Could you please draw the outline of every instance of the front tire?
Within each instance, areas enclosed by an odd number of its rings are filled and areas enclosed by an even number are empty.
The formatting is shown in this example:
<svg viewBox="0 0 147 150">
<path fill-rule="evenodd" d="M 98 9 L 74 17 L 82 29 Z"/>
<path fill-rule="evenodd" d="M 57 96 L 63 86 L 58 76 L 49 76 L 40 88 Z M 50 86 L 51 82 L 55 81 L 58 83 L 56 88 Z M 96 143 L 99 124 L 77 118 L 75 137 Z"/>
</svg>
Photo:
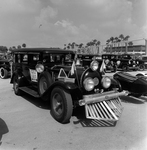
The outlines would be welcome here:
<svg viewBox="0 0 147 150">
<path fill-rule="evenodd" d="M 72 115 L 73 111 L 73 107 L 71 95 L 68 93 L 63 89 L 59 87 L 57 87 L 53 89 L 51 95 L 51 114 L 55 120 L 57 120 L 59 122 L 64 124 L 65 123 L 69 122 L 70 119 Z"/>
<path fill-rule="evenodd" d="M 5 79 L 8 77 L 8 71 L 2 67 L 0 69 L 0 78 Z"/>
</svg>

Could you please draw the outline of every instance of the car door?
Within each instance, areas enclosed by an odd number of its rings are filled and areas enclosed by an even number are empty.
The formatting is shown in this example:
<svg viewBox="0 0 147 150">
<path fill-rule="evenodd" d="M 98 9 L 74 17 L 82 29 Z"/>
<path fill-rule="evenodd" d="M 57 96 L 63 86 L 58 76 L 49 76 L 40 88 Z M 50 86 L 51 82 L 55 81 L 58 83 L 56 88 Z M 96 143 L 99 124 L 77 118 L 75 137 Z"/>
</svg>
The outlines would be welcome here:
<svg viewBox="0 0 147 150">
<path fill-rule="evenodd" d="M 28 66 L 28 71 L 29 79 L 33 82 L 37 82 L 38 80 L 39 75 L 36 70 L 36 66 L 37 64 L 40 60 L 40 54 L 36 52 L 37 53 L 32 52 L 34 53 L 28 53 L 28 57 L 29 55 L 28 60 L 29 58 L 28 63 L 29 61 Z"/>
</svg>

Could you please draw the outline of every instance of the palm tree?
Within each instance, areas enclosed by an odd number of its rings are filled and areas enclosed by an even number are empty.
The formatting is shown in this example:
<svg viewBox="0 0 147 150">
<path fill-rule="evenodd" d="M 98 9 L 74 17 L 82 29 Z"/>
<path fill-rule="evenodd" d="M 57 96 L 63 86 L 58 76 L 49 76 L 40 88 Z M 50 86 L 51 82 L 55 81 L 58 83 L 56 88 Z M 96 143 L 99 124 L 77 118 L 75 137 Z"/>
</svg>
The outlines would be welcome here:
<svg viewBox="0 0 147 150">
<path fill-rule="evenodd" d="M 17 49 L 20 49 L 22 47 L 19 45 L 18 44 Z"/>
<path fill-rule="evenodd" d="M 64 49 L 66 49 L 66 44 L 64 44 Z"/>
<path fill-rule="evenodd" d="M 116 51 L 119 49 L 117 48 L 116 47 L 118 43 L 119 38 L 117 37 L 115 37 L 114 40 L 114 47 L 116 48 L 115 52 Z"/>
<path fill-rule="evenodd" d="M 68 43 L 67 48 L 70 49 L 71 47 L 71 43 Z"/>
<path fill-rule="evenodd" d="M 110 38 L 111 46 L 110 44 L 111 49 L 111 53 L 112 53 L 112 49 L 114 41 L 114 37 L 112 37 Z"/>
<path fill-rule="evenodd" d="M 128 36 L 124 37 L 124 41 L 127 41 L 125 42 L 126 50 L 126 54 L 128 51 L 128 39 L 131 37 L 127 35 Z"/>
<path fill-rule="evenodd" d="M 129 46 L 133 46 L 133 42 L 131 41 L 129 42 L 128 43 Z"/>
<path fill-rule="evenodd" d="M 97 52 L 99 55 L 100 51 L 99 47 L 101 43 L 102 42 L 98 41 L 96 42 Z"/>
<path fill-rule="evenodd" d="M 120 34 L 119 37 L 121 40 L 124 40 L 124 35 L 122 34 Z"/>
<path fill-rule="evenodd" d="M 26 46 L 25 42 L 24 44 L 23 42 L 22 47 L 25 48 Z"/>
<path fill-rule="evenodd" d="M 119 37 L 121 45 L 121 53 L 122 51 L 122 42 L 124 39 L 124 35 L 122 34 L 120 34 Z"/>
<path fill-rule="evenodd" d="M 111 42 L 109 38 L 106 42 L 106 46 L 107 44 L 106 49 L 109 49 L 110 43 Z"/>
<path fill-rule="evenodd" d="M 75 42 L 72 42 L 71 47 L 73 50 L 75 46 Z"/>
<path fill-rule="evenodd" d="M 83 48 L 81 47 L 85 44 L 81 43 L 79 45 L 78 44 L 79 48 Z"/>
</svg>

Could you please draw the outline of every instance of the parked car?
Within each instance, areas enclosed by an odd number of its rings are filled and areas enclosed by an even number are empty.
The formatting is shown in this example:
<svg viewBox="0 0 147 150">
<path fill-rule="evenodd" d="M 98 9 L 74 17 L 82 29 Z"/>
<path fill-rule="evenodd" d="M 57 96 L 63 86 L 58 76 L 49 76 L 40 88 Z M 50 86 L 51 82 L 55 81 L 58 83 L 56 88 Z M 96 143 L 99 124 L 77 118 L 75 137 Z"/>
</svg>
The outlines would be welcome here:
<svg viewBox="0 0 147 150">
<path fill-rule="evenodd" d="M 136 73 L 136 75 L 132 75 L 128 73 L 124 72 L 116 72 L 118 73 L 114 74 L 114 76 L 113 76 L 115 80 L 117 80 L 121 85 L 122 89 L 127 91 L 130 93 L 128 94 L 136 97 L 139 97 L 145 95 L 147 95 L 147 76 L 144 75 L 146 74 L 140 73 Z"/>
<path fill-rule="evenodd" d="M 89 67 L 91 62 L 94 60 L 96 60 L 99 64 L 100 66 L 102 63 L 102 57 L 100 55 L 90 54 L 77 54 L 77 63 L 82 66 L 86 66 L 84 67 L 88 66 Z"/>
<path fill-rule="evenodd" d="M 117 65 L 118 70 L 121 71 L 122 70 L 123 71 L 134 70 L 138 70 L 138 66 L 137 61 L 135 58 L 136 57 L 132 54 L 123 54 L 119 56 L 119 62 L 116 63 L 120 65 Z"/>
<path fill-rule="evenodd" d="M 106 73 L 108 71 L 112 72 L 116 72 L 117 70 L 117 64 L 116 63 L 118 59 L 118 56 L 115 54 L 102 54 L 102 59 L 104 60 L 106 67 Z"/>
<path fill-rule="evenodd" d="M 125 91 L 121 91 L 120 85 L 117 81 L 106 76 L 103 77 L 101 73 L 97 70 L 101 67 L 95 59 L 90 62 L 89 66 L 82 63 L 79 65 L 77 62 L 78 57 L 75 51 L 67 50 L 56 48 L 23 48 L 21 49 L 17 49 L 13 51 L 13 64 L 12 75 L 10 83 L 13 84 L 14 91 L 16 95 L 20 95 L 26 93 L 31 95 L 42 100 L 49 101 L 50 106 L 52 115 L 54 119 L 61 123 L 65 123 L 69 121 L 75 108 L 83 106 L 85 107 L 86 118 L 91 119 L 95 119 L 108 121 L 109 120 L 116 122 L 119 118 L 122 112 L 122 108 L 121 101 L 119 96 L 126 94 Z"/>
<path fill-rule="evenodd" d="M 1 56 L 0 59 L 0 78 L 4 79 L 9 77 L 11 73 L 11 70 L 10 67 L 11 69 L 10 65 L 10 61 L 6 58 Z"/>
<path fill-rule="evenodd" d="M 108 69 L 115 72 L 116 71 L 123 71 L 134 70 L 138 70 L 138 67 L 137 60 L 136 60 L 134 55 L 132 54 L 103 54 L 102 57 L 105 61 L 105 62 L 107 69 Z"/>
<path fill-rule="evenodd" d="M 138 65 L 140 70 L 144 70 L 147 69 L 147 55 L 142 55 L 142 58 L 140 59 L 138 59 Z"/>
</svg>

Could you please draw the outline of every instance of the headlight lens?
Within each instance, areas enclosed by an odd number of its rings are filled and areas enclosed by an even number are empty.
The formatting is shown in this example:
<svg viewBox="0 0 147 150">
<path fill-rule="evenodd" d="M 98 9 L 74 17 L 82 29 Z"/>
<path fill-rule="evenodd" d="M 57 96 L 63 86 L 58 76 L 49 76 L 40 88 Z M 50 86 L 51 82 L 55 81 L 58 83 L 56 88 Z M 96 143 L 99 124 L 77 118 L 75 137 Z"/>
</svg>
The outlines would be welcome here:
<svg viewBox="0 0 147 150">
<path fill-rule="evenodd" d="M 37 72 L 40 73 L 44 71 L 44 66 L 41 64 L 37 64 L 36 67 L 35 67 Z"/>
<path fill-rule="evenodd" d="M 95 77 L 93 80 L 96 87 L 99 83 L 99 79 Z"/>
<path fill-rule="evenodd" d="M 90 68 L 94 71 L 96 71 L 98 69 L 99 63 L 96 61 L 92 61 L 90 65 Z"/>
<path fill-rule="evenodd" d="M 90 91 L 94 89 L 95 84 L 92 78 L 86 78 L 83 83 L 84 85 L 85 90 Z"/>
<path fill-rule="evenodd" d="M 105 88 L 109 88 L 111 84 L 111 79 L 108 77 L 103 77 L 101 81 L 103 87 Z"/>
</svg>

